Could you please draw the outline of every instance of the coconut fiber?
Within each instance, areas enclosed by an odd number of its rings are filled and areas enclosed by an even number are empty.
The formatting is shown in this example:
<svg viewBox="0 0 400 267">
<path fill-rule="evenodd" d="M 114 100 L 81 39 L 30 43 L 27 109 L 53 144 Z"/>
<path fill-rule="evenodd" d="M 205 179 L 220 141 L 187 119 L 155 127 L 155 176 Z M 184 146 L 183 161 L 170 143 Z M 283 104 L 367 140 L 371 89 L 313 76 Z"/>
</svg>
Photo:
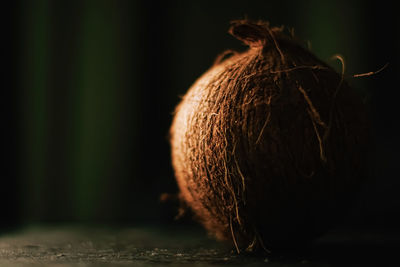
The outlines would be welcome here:
<svg viewBox="0 0 400 267">
<path fill-rule="evenodd" d="M 176 108 L 171 130 L 172 161 L 180 191 L 179 196 L 193 211 L 197 220 L 213 235 L 220 240 L 230 240 L 238 251 L 292 247 L 311 240 L 323 233 L 343 214 L 366 175 L 365 169 L 368 143 L 368 126 L 366 109 L 360 97 L 343 79 L 343 75 L 339 74 L 300 45 L 293 36 L 285 34 L 283 28 L 270 27 L 267 22 L 233 21 L 229 32 L 249 47 L 245 52 L 221 56 L 213 66 L 194 83 Z"/>
</svg>

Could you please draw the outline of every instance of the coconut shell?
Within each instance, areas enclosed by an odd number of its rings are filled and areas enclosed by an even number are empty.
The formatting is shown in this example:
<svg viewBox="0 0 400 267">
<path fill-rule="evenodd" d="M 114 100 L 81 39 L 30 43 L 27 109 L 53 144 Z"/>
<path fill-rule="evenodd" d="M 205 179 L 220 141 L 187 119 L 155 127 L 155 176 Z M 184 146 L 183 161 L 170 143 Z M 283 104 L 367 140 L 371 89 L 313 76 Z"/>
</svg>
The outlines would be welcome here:
<svg viewBox="0 0 400 267">
<path fill-rule="evenodd" d="M 229 32 L 250 47 L 246 52 L 232 54 L 229 58 L 219 61 L 198 79 L 188 91 L 176 108 L 171 129 L 172 160 L 181 198 L 193 211 L 196 217 L 211 234 L 222 240 L 231 240 L 238 250 L 270 249 L 293 246 L 313 239 L 328 229 L 343 213 L 366 175 L 366 166 L 368 142 L 368 123 L 366 109 L 360 97 L 343 79 L 343 75 L 339 74 L 292 38 L 284 33 L 282 28 L 271 27 L 265 22 L 234 21 Z"/>
</svg>

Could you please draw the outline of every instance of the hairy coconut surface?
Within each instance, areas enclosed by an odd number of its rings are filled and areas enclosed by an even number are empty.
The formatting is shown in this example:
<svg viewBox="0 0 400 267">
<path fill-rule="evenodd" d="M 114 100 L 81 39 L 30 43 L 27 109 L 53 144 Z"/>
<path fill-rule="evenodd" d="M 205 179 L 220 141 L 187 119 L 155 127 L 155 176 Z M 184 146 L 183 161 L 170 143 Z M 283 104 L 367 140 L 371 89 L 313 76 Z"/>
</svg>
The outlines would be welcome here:
<svg viewBox="0 0 400 267">
<path fill-rule="evenodd" d="M 234 21 L 230 30 L 231 34 L 249 46 L 248 50 L 242 53 L 234 53 L 228 58 L 214 65 L 194 83 L 176 109 L 171 131 L 172 160 L 181 197 L 208 231 L 220 239 L 230 239 L 238 250 L 247 249 L 286 247 L 312 239 L 327 230 L 342 213 L 360 183 L 365 177 L 368 126 L 365 109 L 359 96 L 343 81 L 343 77 L 300 45 L 291 37 L 284 34 L 282 28 L 272 28 L 265 22 Z"/>
</svg>

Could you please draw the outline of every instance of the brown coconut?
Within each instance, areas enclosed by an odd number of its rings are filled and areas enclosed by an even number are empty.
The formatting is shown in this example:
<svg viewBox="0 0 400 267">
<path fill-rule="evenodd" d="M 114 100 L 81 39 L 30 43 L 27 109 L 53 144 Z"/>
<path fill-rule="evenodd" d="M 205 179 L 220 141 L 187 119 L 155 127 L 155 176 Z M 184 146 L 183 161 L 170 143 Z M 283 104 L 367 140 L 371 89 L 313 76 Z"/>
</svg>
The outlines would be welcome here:
<svg viewBox="0 0 400 267">
<path fill-rule="evenodd" d="M 264 248 L 290 247 L 312 239 L 327 230 L 342 215 L 366 174 L 365 169 L 368 141 L 368 127 L 366 111 L 359 95 L 344 81 L 343 77 L 292 38 L 283 33 L 283 29 L 271 27 L 265 22 L 234 21 L 229 32 L 250 47 L 244 53 L 237 53 L 213 66 L 195 82 L 176 109 L 171 129 L 172 159 L 181 198 L 193 211 L 196 217 L 210 233 L 223 240 L 231 240 L 238 250 Z"/>
</svg>

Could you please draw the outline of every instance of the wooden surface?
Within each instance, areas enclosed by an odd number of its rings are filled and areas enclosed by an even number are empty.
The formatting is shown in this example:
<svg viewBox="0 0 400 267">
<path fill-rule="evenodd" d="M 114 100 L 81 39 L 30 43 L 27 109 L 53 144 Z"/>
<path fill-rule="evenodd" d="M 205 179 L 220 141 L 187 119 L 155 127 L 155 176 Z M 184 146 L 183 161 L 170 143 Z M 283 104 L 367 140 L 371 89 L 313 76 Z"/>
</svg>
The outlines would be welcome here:
<svg viewBox="0 0 400 267">
<path fill-rule="evenodd" d="M 333 231 L 315 242 L 313 246 L 296 251 L 254 256 L 234 253 L 231 247 L 211 240 L 200 228 L 173 228 L 162 226 L 141 226 L 125 228 L 88 227 L 66 226 L 29 227 L 15 232 L 3 233 L 0 237 L 0 266 L 148 266 L 264 266 L 268 267 L 283 266 L 300 266 L 304 267 L 317 266 L 400 266 L 399 253 L 400 232 L 384 230 Z"/>
</svg>

